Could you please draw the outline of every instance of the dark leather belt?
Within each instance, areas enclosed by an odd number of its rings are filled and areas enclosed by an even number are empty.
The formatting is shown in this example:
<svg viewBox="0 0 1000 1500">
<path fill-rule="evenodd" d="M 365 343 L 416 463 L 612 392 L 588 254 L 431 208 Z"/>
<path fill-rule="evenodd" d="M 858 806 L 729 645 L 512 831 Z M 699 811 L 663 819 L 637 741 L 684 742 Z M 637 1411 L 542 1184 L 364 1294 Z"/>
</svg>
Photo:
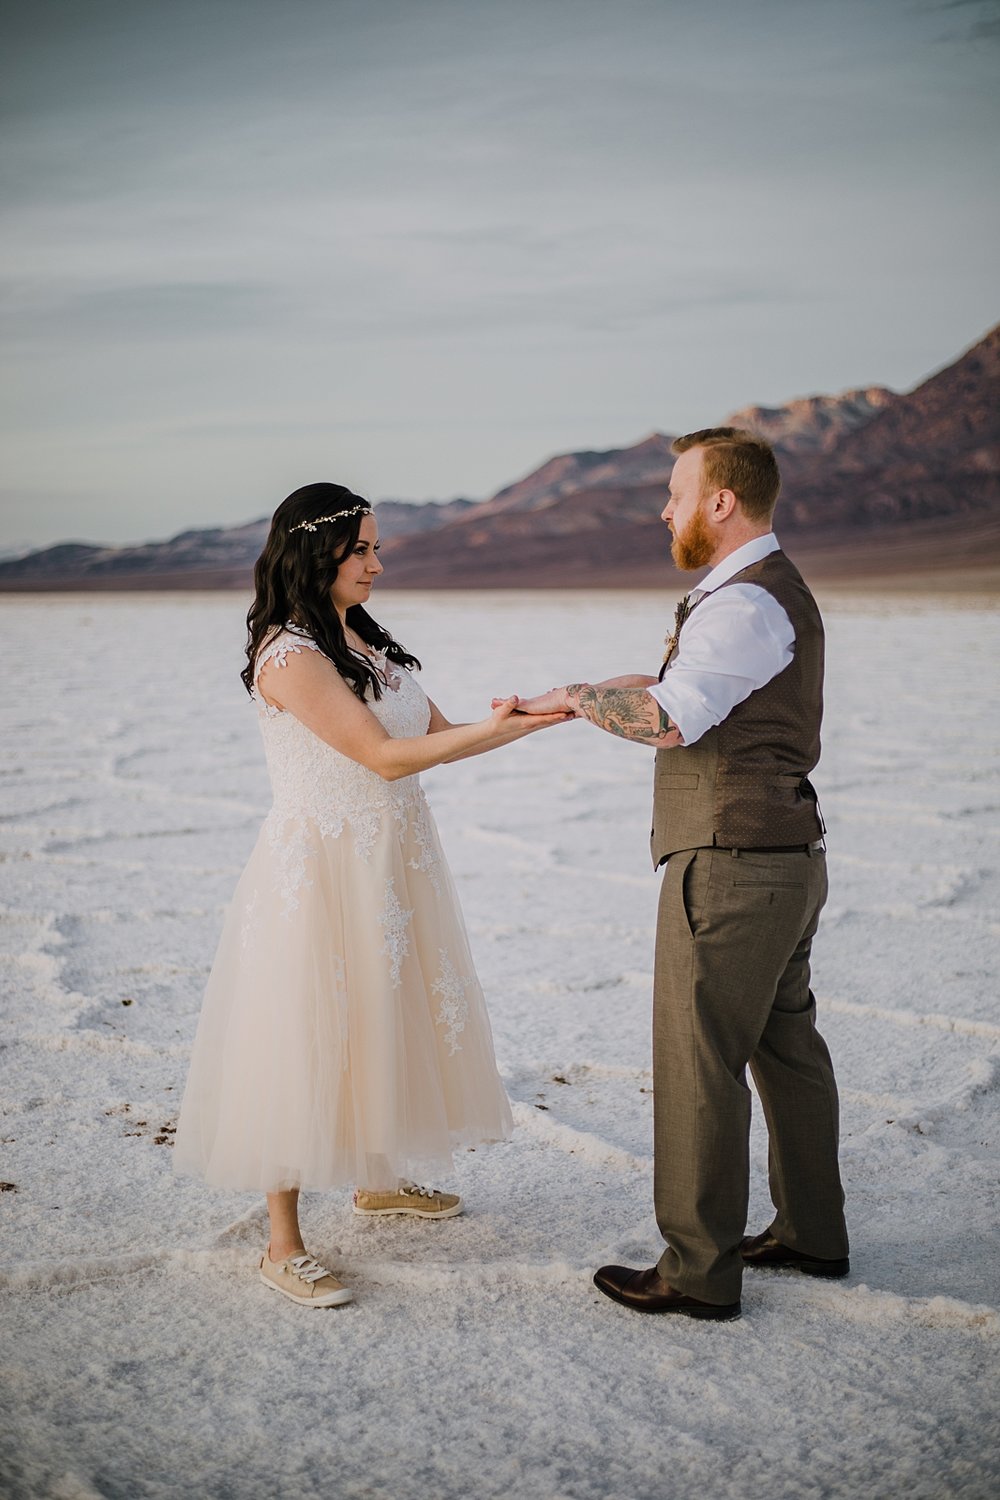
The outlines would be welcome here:
<svg viewBox="0 0 1000 1500">
<path fill-rule="evenodd" d="M 738 857 L 740 853 L 750 854 L 773 853 L 812 853 L 825 851 L 825 842 L 821 839 L 811 843 L 777 846 L 760 846 L 732 848 L 731 853 L 733 857 Z"/>
</svg>

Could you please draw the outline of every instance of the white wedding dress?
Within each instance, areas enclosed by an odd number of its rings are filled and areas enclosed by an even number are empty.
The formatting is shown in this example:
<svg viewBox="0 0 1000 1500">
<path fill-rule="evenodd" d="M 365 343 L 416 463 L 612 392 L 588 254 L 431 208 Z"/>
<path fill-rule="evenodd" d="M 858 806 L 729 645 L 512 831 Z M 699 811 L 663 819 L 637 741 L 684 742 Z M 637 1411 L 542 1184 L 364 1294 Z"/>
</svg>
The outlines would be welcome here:
<svg viewBox="0 0 1000 1500">
<path fill-rule="evenodd" d="M 390 782 L 330 747 L 290 714 L 268 706 L 254 689 L 275 800 L 228 911 L 203 1003 L 173 1152 L 175 1170 L 230 1188 L 271 1191 L 353 1184 L 378 1189 L 449 1170 L 454 1148 L 503 1139 L 513 1129 L 510 1108 L 496 1067 L 489 1023 L 455 892 L 417 775 Z M 378 658 L 390 686 L 368 707 L 394 737 L 422 736 L 430 723 L 428 701 L 412 674 Z M 257 673 L 269 659 L 284 667 L 289 652 L 320 649 L 303 633 L 285 628 L 258 654 Z"/>
</svg>

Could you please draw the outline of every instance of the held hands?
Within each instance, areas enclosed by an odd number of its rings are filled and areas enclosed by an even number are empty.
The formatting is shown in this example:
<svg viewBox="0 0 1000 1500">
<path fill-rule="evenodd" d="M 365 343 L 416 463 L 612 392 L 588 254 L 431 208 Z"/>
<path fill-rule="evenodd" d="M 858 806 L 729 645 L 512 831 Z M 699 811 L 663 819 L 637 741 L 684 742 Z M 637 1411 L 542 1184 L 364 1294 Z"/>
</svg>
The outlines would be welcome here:
<svg viewBox="0 0 1000 1500">
<path fill-rule="evenodd" d="M 559 715 L 557 720 L 578 717 L 578 709 L 576 704 L 570 701 L 565 687 L 556 687 L 534 697 L 523 699 L 514 699 L 516 714 L 528 716 L 546 716 Z M 494 698 L 491 705 L 496 710 L 503 703 L 510 700 Z"/>
<path fill-rule="evenodd" d="M 547 701 L 553 694 L 548 694 L 536 699 L 522 701 L 515 695 L 504 698 L 495 698 L 491 701 L 492 713 L 490 721 L 498 741 L 512 740 L 573 718 L 575 713 L 565 707 L 549 707 Z M 564 690 L 554 690 L 560 694 Z"/>
</svg>

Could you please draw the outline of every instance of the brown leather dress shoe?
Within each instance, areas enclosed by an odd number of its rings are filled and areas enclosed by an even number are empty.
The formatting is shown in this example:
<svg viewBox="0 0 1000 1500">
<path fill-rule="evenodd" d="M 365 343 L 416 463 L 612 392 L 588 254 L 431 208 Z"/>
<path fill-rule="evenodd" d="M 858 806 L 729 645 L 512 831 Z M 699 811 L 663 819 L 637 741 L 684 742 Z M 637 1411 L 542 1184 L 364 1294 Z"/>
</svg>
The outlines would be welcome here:
<svg viewBox="0 0 1000 1500">
<path fill-rule="evenodd" d="M 723 1321 L 733 1320 L 741 1316 L 741 1302 L 722 1305 L 702 1301 L 679 1292 L 662 1279 L 655 1266 L 642 1271 L 620 1266 L 604 1266 L 594 1274 L 594 1284 L 608 1297 L 635 1310 L 651 1313 L 675 1313 L 692 1318 Z"/>
<path fill-rule="evenodd" d="M 808 1255 L 784 1245 L 775 1239 L 769 1229 L 755 1236 L 741 1240 L 740 1251 L 744 1264 L 753 1267 L 794 1269 L 809 1275 L 828 1278 L 839 1278 L 847 1275 L 850 1270 L 849 1258 L 825 1259 Z"/>
</svg>

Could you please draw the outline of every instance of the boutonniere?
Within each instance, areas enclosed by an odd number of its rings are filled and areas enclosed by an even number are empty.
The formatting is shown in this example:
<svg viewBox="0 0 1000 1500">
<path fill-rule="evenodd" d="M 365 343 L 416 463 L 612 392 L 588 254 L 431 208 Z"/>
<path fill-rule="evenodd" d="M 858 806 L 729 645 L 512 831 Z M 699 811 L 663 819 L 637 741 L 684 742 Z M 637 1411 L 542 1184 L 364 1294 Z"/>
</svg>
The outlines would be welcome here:
<svg viewBox="0 0 1000 1500">
<path fill-rule="evenodd" d="M 665 639 L 665 650 L 663 658 L 664 664 L 668 661 L 676 648 L 680 631 L 690 612 L 690 594 L 685 594 L 676 606 L 672 632 L 670 636 Z"/>
</svg>

